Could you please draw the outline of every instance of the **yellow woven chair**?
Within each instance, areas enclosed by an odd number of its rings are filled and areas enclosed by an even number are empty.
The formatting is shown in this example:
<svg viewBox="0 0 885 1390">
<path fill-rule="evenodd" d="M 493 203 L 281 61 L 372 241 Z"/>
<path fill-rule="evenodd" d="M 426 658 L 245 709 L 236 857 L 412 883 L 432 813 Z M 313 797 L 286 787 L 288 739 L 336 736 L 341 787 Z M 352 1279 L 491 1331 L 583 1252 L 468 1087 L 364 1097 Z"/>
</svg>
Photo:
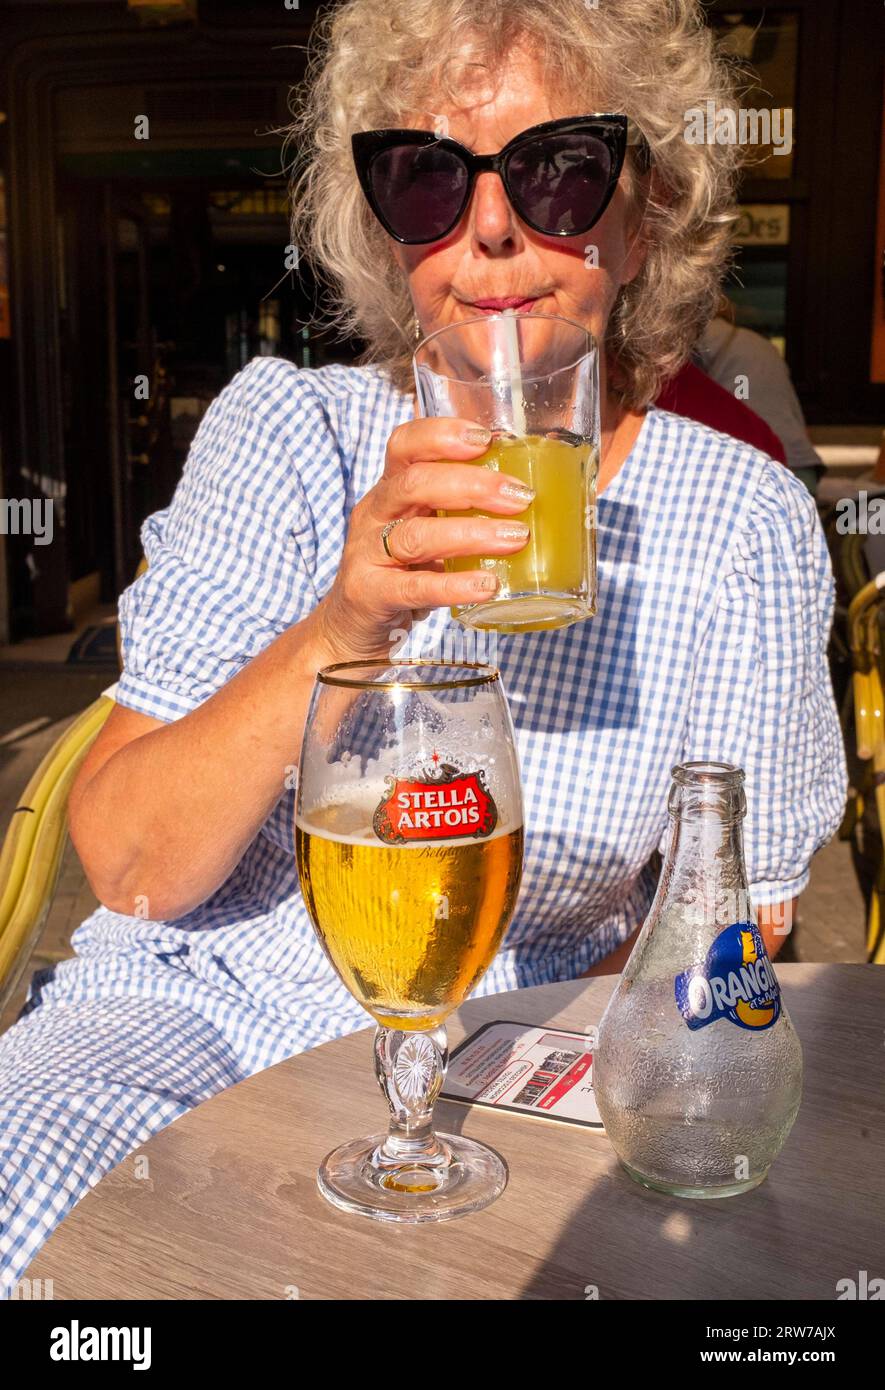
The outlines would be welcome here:
<svg viewBox="0 0 885 1390">
<path fill-rule="evenodd" d="M 878 826 L 875 871 L 870 893 L 867 928 L 867 952 L 869 962 L 885 965 L 885 692 L 883 688 L 882 616 L 885 599 L 885 575 L 884 571 L 857 592 L 849 604 L 848 623 L 853 669 L 854 722 L 857 758 L 865 766 L 862 780 L 850 802 L 840 835 L 857 846 L 858 830 L 869 802 L 874 800 Z"/>
<path fill-rule="evenodd" d="M 113 707 L 114 700 L 101 695 L 69 726 L 43 759 L 27 785 L 0 850 L 0 1014 L 15 989 L 41 933 L 54 895 L 67 838 L 67 798 L 81 763 Z"/>
<path fill-rule="evenodd" d="M 115 704 L 112 698 L 102 695 L 69 725 L 43 759 L 26 786 L 0 849 L 0 1015 L 16 988 L 41 933 L 55 893 L 68 834 L 67 807 L 69 794 L 80 766 Z M 138 567 L 136 578 L 148 567 L 144 557 Z M 120 656 L 120 635 L 117 629 L 117 649 Z"/>
</svg>

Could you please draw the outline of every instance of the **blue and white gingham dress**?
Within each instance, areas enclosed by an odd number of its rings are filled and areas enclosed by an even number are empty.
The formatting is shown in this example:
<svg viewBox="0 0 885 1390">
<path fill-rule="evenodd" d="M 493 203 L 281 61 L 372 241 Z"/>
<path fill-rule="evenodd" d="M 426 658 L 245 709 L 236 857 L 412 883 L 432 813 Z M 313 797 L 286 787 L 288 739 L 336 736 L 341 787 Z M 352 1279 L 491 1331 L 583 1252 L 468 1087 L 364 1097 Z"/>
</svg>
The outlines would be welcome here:
<svg viewBox="0 0 885 1390">
<path fill-rule="evenodd" d="M 654 891 L 648 856 L 663 842 L 670 768 L 684 758 L 738 762 L 746 771 L 745 845 L 752 897 L 758 905 L 790 898 L 806 887 L 809 860 L 840 822 L 846 787 L 844 756 L 825 655 L 834 585 L 813 499 L 788 470 L 727 436 L 651 408 L 634 447 L 598 504 L 599 605 L 596 617 L 559 632 L 498 636 L 496 650 L 464 650 L 465 632 L 441 609 L 415 627 L 403 654 L 497 659 L 512 706 L 525 791 L 527 844 L 523 888 L 504 946 L 479 987 L 479 994 L 573 978 L 621 943 L 643 919 Z M 98 908 L 73 934 L 76 957 L 36 976 L 21 1019 L 0 1040 L 0 1268 L 7 1294 L 50 1231 L 92 1184 L 148 1136 L 224 1087 L 299 1051 L 366 1025 L 368 1018 L 341 985 L 317 944 L 301 898 L 293 852 L 294 792 L 285 793 L 226 884 L 179 921 L 155 922 Z M 303 371 L 280 359 L 257 358 L 236 376 L 206 413 L 170 507 L 146 519 L 141 534 L 150 569 L 123 594 L 120 610 L 125 665 L 117 702 L 166 722 L 183 716 L 210 697 L 277 636 L 308 613 L 333 582 L 352 506 L 380 477 L 389 433 L 414 410 L 375 368 L 326 367 Z"/>
</svg>

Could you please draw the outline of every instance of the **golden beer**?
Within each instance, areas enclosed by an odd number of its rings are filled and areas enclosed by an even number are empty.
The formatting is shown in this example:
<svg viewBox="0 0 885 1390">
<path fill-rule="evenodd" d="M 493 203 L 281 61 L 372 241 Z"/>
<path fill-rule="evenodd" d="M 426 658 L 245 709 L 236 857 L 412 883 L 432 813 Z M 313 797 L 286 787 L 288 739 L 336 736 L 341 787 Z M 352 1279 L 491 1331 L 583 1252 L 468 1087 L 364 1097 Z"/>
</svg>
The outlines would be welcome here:
<svg viewBox="0 0 885 1390">
<path fill-rule="evenodd" d="M 595 612 L 595 595 L 589 592 L 595 569 L 595 532 L 591 524 L 598 462 L 597 452 L 587 440 L 535 435 L 518 438 L 508 436 L 495 439 L 487 451 L 471 463 L 511 475 L 536 490 L 534 502 L 512 519 L 524 521 L 531 529 L 526 547 L 508 557 L 458 557 L 445 560 L 447 572 L 481 568 L 495 571 L 501 583 L 496 598 L 478 605 L 454 607 L 451 616 L 477 628 L 511 632 L 542 630 L 563 626 Z M 448 516 L 489 516 L 476 508 L 467 511 L 439 513 Z"/>
<path fill-rule="evenodd" d="M 486 838 L 441 839 L 397 845 L 384 844 L 371 831 L 371 811 L 344 803 L 313 809 L 307 822 L 296 822 L 296 853 L 304 900 L 325 951 L 348 990 L 381 1025 L 406 1031 L 434 1028 L 467 997 L 492 961 L 512 916 L 519 888 L 523 851 L 523 828 L 496 830 Z"/>
</svg>

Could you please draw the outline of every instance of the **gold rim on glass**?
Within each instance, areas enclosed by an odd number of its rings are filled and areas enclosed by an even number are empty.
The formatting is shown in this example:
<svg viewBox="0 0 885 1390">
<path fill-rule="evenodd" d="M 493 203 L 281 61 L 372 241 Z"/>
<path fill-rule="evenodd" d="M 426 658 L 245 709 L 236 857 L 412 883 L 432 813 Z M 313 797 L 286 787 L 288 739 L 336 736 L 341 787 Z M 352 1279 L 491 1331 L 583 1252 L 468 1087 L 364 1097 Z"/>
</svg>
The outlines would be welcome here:
<svg viewBox="0 0 885 1390">
<path fill-rule="evenodd" d="M 448 689 L 474 687 L 492 683 L 501 677 L 498 669 L 485 663 L 467 661 L 461 662 L 447 662 L 428 659 L 406 659 L 399 661 L 378 658 L 374 659 L 336 663 L 319 669 L 316 678 L 324 684 L 357 689 L 398 689 L 419 690 Z M 419 668 L 433 667 L 455 670 L 475 670 L 478 675 L 456 680 L 422 681 L 393 680 L 389 681 L 361 680 L 344 676 L 340 672 L 376 668 L 380 669 Z"/>
</svg>

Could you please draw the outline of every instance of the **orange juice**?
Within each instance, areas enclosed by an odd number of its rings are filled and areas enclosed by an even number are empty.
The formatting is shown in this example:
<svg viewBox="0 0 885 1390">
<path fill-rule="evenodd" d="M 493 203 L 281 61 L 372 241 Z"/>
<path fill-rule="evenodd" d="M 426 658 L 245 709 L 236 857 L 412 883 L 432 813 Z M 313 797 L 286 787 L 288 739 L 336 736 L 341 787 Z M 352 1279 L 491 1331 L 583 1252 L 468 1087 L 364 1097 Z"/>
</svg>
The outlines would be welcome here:
<svg viewBox="0 0 885 1390">
<path fill-rule="evenodd" d="M 595 610 L 595 533 L 593 522 L 598 454 L 589 441 L 563 434 L 555 435 L 502 436 L 494 439 L 488 450 L 474 461 L 476 465 L 511 475 L 535 490 L 535 498 L 525 510 L 512 518 L 530 526 L 530 536 L 524 548 L 507 557 L 458 557 L 444 561 L 448 572 L 481 568 L 495 571 L 501 584 L 496 594 L 475 604 L 452 608 L 452 616 L 468 626 L 505 632 L 518 632 L 558 628 L 592 615 Z M 460 512 L 440 512 L 449 516 L 490 516 L 476 509 Z"/>
</svg>

